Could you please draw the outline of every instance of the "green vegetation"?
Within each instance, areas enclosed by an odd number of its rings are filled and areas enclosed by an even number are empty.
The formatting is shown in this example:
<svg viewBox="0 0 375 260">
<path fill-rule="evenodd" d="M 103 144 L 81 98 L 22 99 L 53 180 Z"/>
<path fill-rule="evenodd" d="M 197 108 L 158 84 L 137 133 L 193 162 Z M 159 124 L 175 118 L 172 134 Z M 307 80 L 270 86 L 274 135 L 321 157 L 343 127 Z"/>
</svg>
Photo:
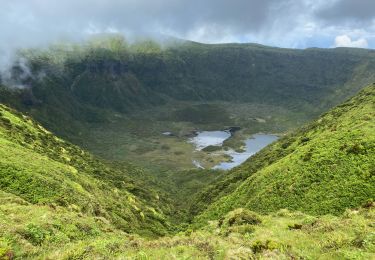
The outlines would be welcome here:
<svg viewBox="0 0 375 260">
<path fill-rule="evenodd" d="M 373 161 L 374 157 L 374 86 L 369 86 L 349 101 L 337 107 L 306 127 L 288 135 L 259 153 L 244 164 L 228 173 L 198 170 L 175 173 L 165 172 L 168 182 L 159 182 L 138 168 L 124 163 L 118 163 L 111 166 L 103 163 L 77 147 L 59 139 L 31 119 L 2 105 L 0 121 L 0 257 L 4 259 L 23 258 L 84 259 L 105 258 L 156 259 L 192 259 L 270 258 L 283 259 L 287 258 L 370 259 L 375 255 L 374 203 L 370 199 L 374 197 Z M 169 189 L 174 200 L 162 199 L 156 191 Z M 269 189 L 271 183 L 279 185 L 289 184 L 286 189 Z M 192 226 L 186 225 L 191 217 L 204 209 L 203 213 L 196 217 Z M 168 221 L 181 232 L 170 234 Z M 298 191 L 300 187 L 308 187 L 303 196 Z M 287 166 L 291 175 L 284 167 L 286 159 L 291 161 Z M 329 215 L 315 216 L 332 212 L 338 216 Z M 310 154 L 311 145 L 317 150 Z M 335 164 L 329 159 L 332 155 L 335 159 Z M 197 198 L 192 199 L 192 194 L 198 194 Z M 271 168 L 273 175 L 267 174 Z M 189 208 L 197 208 L 193 213 Z M 145 186 L 155 188 L 146 190 Z"/>
<path fill-rule="evenodd" d="M 31 75 L 22 79 L 22 66 L 16 62 L 11 70 L 14 81 L 28 88 L 10 91 L 0 87 L 0 101 L 32 116 L 53 133 L 106 159 L 122 161 L 126 158 L 152 170 L 176 167 L 183 170 L 192 168 L 192 147 L 186 146 L 184 138 L 172 140 L 173 147 L 180 147 L 177 151 L 172 149 L 167 153 L 161 148 L 164 144 L 172 147 L 170 138 L 166 141 L 160 137 L 161 131 L 185 132 L 192 128 L 208 130 L 234 125 L 241 126 L 246 136 L 259 132 L 281 133 L 299 126 L 353 95 L 365 85 L 375 80 L 375 51 L 345 48 L 298 50 L 275 48 L 252 44 L 226 44 L 210 45 L 184 41 L 172 41 L 162 44 L 150 41 L 129 43 L 119 35 L 103 37 L 97 37 L 81 44 L 62 44 L 43 49 L 20 50 L 18 56 L 30 67 Z M 206 165 L 210 166 L 217 159 L 207 155 Z M 237 150 L 242 140 L 230 143 Z M 114 139 L 117 145 L 109 144 Z"/>
<path fill-rule="evenodd" d="M 21 50 L 18 56 L 24 58 L 32 73 L 29 77 L 20 77 L 22 65 L 15 63 L 12 69 L 13 82 L 27 86 L 22 89 L 10 89 L 0 85 L 0 213 L 0 259 L 271 259 L 375 259 L 375 174 L 375 84 L 361 90 L 364 85 L 374 80 L 375 51 L 343 48 L 329 50 L 319 49 L 296 50 L 272 48 L 253 44 L 207 45 L 181 41 L 161 45 L 151 41 L 130 44 L 116 36 L 108 38 L 96 38 L 82 45 L 66 44 L 45 49 Z M 224 143 L 224 149 L 241 149 L 244 139 L 256 132 L 271 132 L 284 136 L 231 171 L 221 171 L 193 169 L 192 160 L 196 159 L 208 168 L 228 158 L 216 152 L 222 147 L 210 146 L 201 151 L 194 151 L 193 145 L 187 142 L 196 130 L 218 130 L 237 125 L 240 129 Z M 326 113 L 330 108 L 358 92 L 353 98 Z M 294 130 L 311 119 L 316 119 L 300 129 Z"/>
<path fill-rule="evenodd" d="M 286 210 L 282 210 L 270 215 L 260 215 L 241 209 L 230 212 L 220 220 L 212 222 L 200 231 L 187 230 L 176 235 L 151 240 L 135 235 L 125 233 L 115 228 L 101 218 L 90 217 L 59 206 L 55 207 L 31 204 L 11 194 L 0 192 L 0 258 L 7 259 L 43 258 L 48 259 L 91 259 L 114 258 L 137 259 L 264 259 L 272 258 L 277 259 L 303 258 L 312 259 L 372 259 L 375 254 L 375 228 L 373 224 L 375 217 L 374 205 L 367 204 L 365 208 L 354 210 L 348 210 L 340 217 L 329 216 L 315 217 L 298 212 L 290 212 Z"/>
<path fill-rule="evenodd" d="M 147 235 L 159 235 L 167 232 L 168 224 L 163 212 L 159 207 L 159 196 L 156 191 L 148 190 L 141 183 L 130 177 L 139 174 L 141 170 L 128 167 L 127 171 L 120 171 L 110 167 L 96 159 L 86 152 L 54 136 L 30 118 L 1 105 L 0 114 L 0 189 L 5 192 L 13 194 L 32 204 L 48 205 L 55 207 L 59 206 L 68 208 L 75 212 L 100 218 L 126 232 L 135 232 Z"/>
<path fill-rule="evenodd" d="M 292 210 L 298 210 L 312 214 L 340 214 L 347 208 L 356 207 L 375 197 L 375 180 L 374 176 L 375 164 L 375 85 L 371 85 L 347 102 L 326 113 L 317 120 L 298 130 L 286 136 L 260 152 L 207 188 L 195 197 L 196 203 L 191 211 L 194 216 L 199 210 L 204 212 L 194 220 L 202 226 L 210 219 L 215 219 L 238 207 L 244 207 L 259 212 L 266 213 L 285 208 Z"/>
<path fill-rule="evenodd" d="M 55 45 L 45 50 L 31 49 L 19 51 L 19 56 L 26 59 L 33 75 L 19 83 L 32 87 L 31 93 L 24 93 L 20 102 L 26 106 L 57 107 L 69 117 L 74 119 L 90 121 L 102 118 L 96 108 L 112 109 L 118 112 L 134 111 L 135 109 L 164 104 L 171 101 L 227 101 L 241 103 L 254 103 L 281 107 L 296 112 L 301 111 L 307 115 L 316 115 L 356 92 L 365 84 L 373 80 L 372 73 L 375 69 L 375 51 L 344 48 L 330 50 L 326 49 L 314 49 L 298 50 L 274 48 L 251 44 L 230 44 L 208 45 L 191 42 L 173 42 L 162 45 L 152 41 L 138 42 L 130 45 L 120 35 L 104 38 L 96 38 L 83 44 L 65 44 Z M 176 116 L 186 120 L 200 121 L 206 119 L 201 112 L 194 116 L 194 111 L 203 110 L 202 106 L 193 106 L 187 110 L 176 111 Z M 15 62 L 12 72 L 16 80 L 23 68 Z M 44 120 L 48 120 L 51 126 L 57 126 L 52 120 L 44 115 Z M 214 108 L 204 105 L 207 113 Z M 214 112 L 214 116 L 225 116 L 223 115 Z M 72 107 L 62 106 L 69 103 Z"/>
</svg>

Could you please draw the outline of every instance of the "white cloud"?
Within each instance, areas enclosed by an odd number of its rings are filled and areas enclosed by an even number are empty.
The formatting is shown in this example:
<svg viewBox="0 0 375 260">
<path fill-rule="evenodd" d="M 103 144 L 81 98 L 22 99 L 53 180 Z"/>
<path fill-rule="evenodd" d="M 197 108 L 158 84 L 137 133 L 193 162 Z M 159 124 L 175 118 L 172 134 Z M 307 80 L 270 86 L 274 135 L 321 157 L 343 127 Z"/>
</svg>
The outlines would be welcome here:
<svg viewBox="0 0 375 260">
<path fill-rule="evenodd" d="M 368 47 L 368 43 L 366 39 L 364 38 L 360 38 L 356 40 L 352 40 L 348 35 L 340 35 L 335 38 L 334 47 L 349 47 L 362 48 L 366 48 Z"/>
<path fill-rule="evenodd" d="M 107 0 L 0 0 L 0 68 L 6 66 L 15 50 L 19 48 L 38 47 L 45 47 L 52 43 L 62 41 L 79 41 L 98 33 L 121 33 L 129 40 L 138 36 L 151 36 L 158 37 L 164 35 L 209 43 L 236 42 L 253 42 L 281 47 L 289 47 L 296 48 L 346 46 L 375 48 L 375 19 L 371 13 L 373 0 L 362 0 L 369 4 L 363 7 L 354 0 L 301 0 L 297 1 L 287 0 L 235 0 L 231 1 L 223 0 Z M 320 13 L 327 9 L 331 10 L 333 5 L 343 1 L 347 4 L 343 6 L 346 15 L 337 14 L 348 18 L 343 23 L 341 19 L 328 19 L 326 15 Z M 366 15 L 366 22 L 359 22 L 361 15 Z M 339 34 L 334 46 L 331 39 Z M 352 15 L 351 10 L 357 11 Z"/>
</svg>

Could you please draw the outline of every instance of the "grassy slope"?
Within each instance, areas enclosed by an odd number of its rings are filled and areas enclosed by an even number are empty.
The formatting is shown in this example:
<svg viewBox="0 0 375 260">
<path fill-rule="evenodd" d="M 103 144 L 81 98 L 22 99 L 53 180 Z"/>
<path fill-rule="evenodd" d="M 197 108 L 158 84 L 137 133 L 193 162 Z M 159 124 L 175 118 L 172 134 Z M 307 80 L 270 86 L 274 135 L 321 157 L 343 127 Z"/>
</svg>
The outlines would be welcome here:
<svg viewBox="0 0 375 260">
<path fill-rule="evenodd" d="M 128 176 L 141 176 L 142 172 L 137 168 L 128 167 L 128 170 L 120 171 L 109 167 L 82 150 L 54 136 L 30 118 L 16 112 L 0 104 L 0 190 L 13 194 L 32 204 L 58 206 L 93 217 L 99 217 L 126 232 L 136 232 L 149 235 L 166 233 L 167 222 L 159 208 L 159 195 L 154 191 L 148 190 Z"/>
<path fill-rule="evenodd" d="M 268 258 L 287 259 L 291 258 L 360 259 L 372 259 L 375 253 L 374 220 L 374 203 L 367 203 L 363 209 L 347 210 L 341 217 L 329 216 L 316 217 L 301 213 L 281 210 L 274 214 L 260 215 L 238 209 L 223 215 L 199 230 L 192 232 L 188 230 L 173 236 L 168 236 L 151 240 L 128 232 L 134 231 L 144 235 L 150 235 L 150 230 L 154 233 L 164 232 L 162 214 L 156 214 L 149 206 L 159 204 L 151 198 L 158 196 L 152 192 L 146 199 L 147 190 L 139 191 L 137 185 L 122 174 L 139 177 L 145 175 L 136 168 L 124 165 L 122 173 L 111 169 L 78 148 L 55 137 L 29 118 L 1 105 L 0 134 L 0 259 L 46 258 L 51 259 L 88 259 L 111 258 L 150 259 L 195 259 Z M 188 178 L 189 174 L 199 175 L 203 172 L 196 171 L 191 173 L 181 173 L 184 177 L 171 180 L 178 185 L 186 182 L 184 193 L 178 195 L 186 197 L 199 186 Z M 367 107 L 366 99 L 373 99 L 373 88 L 369 88 L 351 102 L 361 107 Z M 283 149 L 294 146 L 291 141 L 300 135 L 296 134 L 295 138 L 288 137 L 282 141 Z M 340 106 L 350 111 L 351 105 Z M 135 192 L 140 196 L 135 196 L 127 190 Z M 361 118 L 367 118 L 365 113 L 361 113 Z M 182 202 L 184 198 L 177 198 Z M 363 123 L 362 128 L 367 129 Z"/>
<path fill-rule="evenodd" d="M 366 208 L 355 210 L 347 210 L 342 217 L 327 216 L 315 217 L 300 213 L 283 210 L 271 215 L 259 215 L 241 210 L 231 212 L 219 220 L 212 222 L 203 229 L 195 232 L 187 231 L 171 237 L 167 237 L 151 240 L 134 235 L 127 234 L 117 229 L 102 219 L 86 216 L 59 206 L 55 207 L 31 204 L 21 198 L 0 191 L 0 259 L 115 259 L 253 259 L 372 259 L 375 255 L 375 228 L 373 223 L 375 218 L 374 205 L 368 204 Z"/>
<path fill-rule="evenodd" d="M 143 176 L 137 167 L 125 166 L 123 173 L 110 168 L 78 148 L 57 138 L 29 118 L 1 105 L 0 132 L 0 258 L 9 259 L 13 258 L 88 259 L 109 258 L 162 259 L 178 259 L 191 258 L 195 259 L 266 258 L 309 258 L 344 259 L 348 258 L 371 259 L 375 255 L 374 203 L 366 203 L 365 207 L 347 211 L 339 217 L 330 215 L 315 217 L 303 213 L 281 210 L 274 214 L 262 215 L 237 209 L 226 214 L 229 210 L 245 205 L 244 201 L 251 201 L 251 196 L 236 195 L 250 181 L 252 176 L 232 194 L 216 203 L 200 218 L 202 222 L 209 218 L 214 220 L 200 230 L 192 232 L 188 230 L 179 234 L 151 240 L 126 232 L 135 232 L 148 235 L 150 230 L 154 233 L 165 232 L 165 221 L 160 213 L 156 213 L 158 201 L 157 194 L 143 190 L 127 176 Z M 336 181 L 334 188 L 342 184 L 342 190 L 351 200 L 345 198 L 330 205 L 317 199 L 313 206 L 336 213 L 345 207 L 356 206 L 373 194 L 373 179 L 372 172 L 373 152 L 374 86 L 367 88 L 350 101 L 328 113 L 318 121 L 270 146 L 254 158 L 263 158 L 257 165 L 267 164 L 267 158 L 275 162 L 253 175 L 262 174 L 275 165 L 285 165 L 281 161 L 288 159 L 288 167 L 296 173 L 296 167 L 305 175 L 304 169 L 312 170 L 314 166 L 326 169 L 322 163 L 337 142 L 337 134 L 341 139 L 340 150 L 335 149 L 335 163 L 340 165 L 330 175 L 344 174 L 339 167 L 343 167 L 354 176 Z M 267 179 L 263 179 L 268 193 L 256 201 L 261 200 L 260 206 L 269 203 L 265 211 L 278 209 L 273 203 L 276 196 L 266 185 L 274 180 L 267 174 Z M 172 179 L 177 185 L 187 182 L 183 196 L 196 191 L 197 185 L 188 180 L 189 173 L 184 173 L 183 178 Z M 246 176 L 245 169 L 251 169 L 251 161 L 225 176 Z M 317 161 L 316 154 L 309 154 L 310 144 L 323 153 Z M 345 188 L 349 180 L 361 189 L 361 193 Z M 286 202 L 296 199 L 287 192 L 282 195 Z M 298 188 L 307 184 L 296 178 L 293 184 Z M 323 196 L 332 190 L 313 189 Z M 233 204 L 226 208 L 222 201 Z M 278 184 L 283 178 L 276 175 Z M 261 182 L 258 189 L 265 189 Z M 198 170 L 192 175 L 200 175 Z M 320 183 L 325 184 L 324 177 Z M 289 207 L 288 203 L 281 207 Z M 155 205 L 154 211 L 150 205 Z"/>
<path fill-rule="evenodd" d="M 149 241 L 123 232 L 154 233 L 164 233 L 166 224 L 160 208 L 159 196 L 155 192 L 141 188 L 139 183 L 126 176 L 144 176 L 137 167 L 125 167 L 123 171 L 116 170 L 96 160 L 78 148 L 58 139 L 31 120 L 1 105 L 0 133 L 0 257 L 15 253 L 17 257 L 81 258 L 120 257 L 150 258 L 154 259 L 184 257 L 202 258 L 247 257 L 296 257 L 303 256 L 313 258 L 320 256 L 328 258 L 372 258 L 374 251 L 373 208 L 349 211 L 342 217 L 314 217 L 299 213 L 281 212 L 262 217 L 262 225 L 230 228 L 217 227 L 215 223 L 201 231 Z M 373 106 L 374 88 L 370 87 L 351 104 L 340 106 L 325 116 L 323 120 L 284 138 L 255 156 L 246 164 L 224 176 L 191 204 L 201 210 L 218 198 L 235 191 L 230 196 L 222 198 L 198 219 L 202 224 L 208 219 L 217 219 L 236 207 L 246 205 L 259 211 L 265 212 L 280 209 L 275 203 L 281 203 L 281 207 L 304 210 L 313 213 L 342 212 L 345 206 L 357 206 L 365 199 L 373 197 L 373 171 L 374 144 Z M 44 87 L 52 85 L 52 89 L 40 88 L 35 93 L 45 103 L 34 105 L 25 109 L 42 117 L 50 111 L 55 111 L 44 119 L 70 132 L 71 115 L 95 121 L 107 112 L 94 106 L 98 97 L 82 102 L 63 90 L 55 91 L 64 80 L 47 81 Z M 330 190 L 318 189 L 319 181 L 344 197 L 340 201 L 330 200 L 320 208 L 316 194 L 328 195 Z M 173 181 L 177 184 L 186 183 L 186 195 L 202 186 L 187 179 L 185 174 L 181 179 L 176 177 Z M 254 197 L 247 184 L 261 180 L 258 197 Z M 17 102 L 22 93 L 10 93 L 5 91 L 0 97 Z M 337 90 L 342 98 L 356 90 L 348 85 Z M 299 177 L 290 184 L 284 173 L 289 171 Z M 369 72 L 372 65 L 359 62 L 365 68 L 356 76 Z M 327 171 L 333 175 L 334 180 L 325 179 Z M 323 159 L 338 160 L 337 166 Z M 313 191 L 302 193 L 312 183 Z M 303 228 L 295 230 L 294 223 L 301 224 Z M 60 109 L 72 103 L 71 110 Z M 322 174 L 317 177 L 309 173 L 314 171 Z M 59 113 L 65 114 L 61 118 L 52 116 Z M 301 198 L 294 197 L 292 193 L 299 193 Z M 30 96 L 22 96 L 26 101 L 30 101 Z M 223 46 L 218 46 L 217 53 L 221 52 Z M 315 145 L 318 151 L 309 151 Z M 333 157 L 330 148 L 337 152 Z M 341 131 L 353 127 L 353 131 Z M 347 173 L 336 169 L 348 169 Z M 323 172 L 315 171 L 322 166 Z M 237 187 L 246 179 L 244 186 Z M 100 103 L 104 108 L 109 104 Z M 312 204 L 304 203 L 313 199 Z M 341 141 L 348 145 L 344 148 Z M 211 176 L 204 181 L 210 182 Z M 336 124 L 335 117 L 340 118 Z M 273 178 L 273 173 L 279 174 Z"/>
<path fill-rule="evenodd" d="M 207 197 L 200 210 L 209 204 L 208 208 L 195 221 L 203 225 L 208 219 L 214 219 L 237 207 L 246 207 L 259 212 L 271 212 L 283 208 L 299 210 L 313 214 L 342 213 L 347 207 L 355 207 L 366 201 L 375 197 L 375 130 L 375 85 L 371 85 L 347 102 L 335 108 L 321 117 L 316 121 L 294 133 L 290 134 L 278 141 L 230 172 L 224 179 L 207 189 L 198 199 Z M 213 204 L 209 205 L 213 200 Z"/>
</svg>

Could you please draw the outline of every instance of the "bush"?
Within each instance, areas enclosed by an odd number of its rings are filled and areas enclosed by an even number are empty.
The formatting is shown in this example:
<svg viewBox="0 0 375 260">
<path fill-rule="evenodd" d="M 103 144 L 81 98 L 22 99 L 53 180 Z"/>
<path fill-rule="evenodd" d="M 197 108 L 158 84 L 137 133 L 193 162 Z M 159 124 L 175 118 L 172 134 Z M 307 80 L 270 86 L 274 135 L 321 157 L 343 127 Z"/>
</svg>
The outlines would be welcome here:
<svg viewBox="0 0 375 260">
<path fill-rule="evenodd" d="M 354 154 L 356 155 L 365 153 L 365 151 L 366 151 L 364 146 L 360 144 L 356 143 L 354 144 L 347 149 L 347 153 L 350 154 Z"/>
<path fill-rule="evenodd" d="M 301 224 L 296 223 L 294 224 L 288 225 L 288 228 L 291 230 L 298 230 L 302 229 L 303 225 Z"/>
<path fill-rule="evenodd" d="M 224 218 L 219 221 L 219 226 L 224 227 L 229 227 L 245 225 L 257 225 L 261 223 L 262 222 L 260 216 L 256 213 L 246 209 L 240 208 L 232 211 L 227 214 Z"/>
<path fill-rule="evenodd" d="M 309 137 L 302 137 L 301 139 L 301 143 L 305 143 L 311 140 L 310 139 Z"/>
<path fill-rule="evenodd" d="M 254 253 L 260 253 L 266 250 L 271 250 L 279 249 L 280 247 L 280 246 L 277 242 L 269 240 L 263 241 L 257 240 L 252 243 L 251 248 Z"/>
<path fill-rule="evenodd" d="M 36 225 L 32 224 L 28 224 L 26 228 L 23 232 L 23 236 L 28 240 L 34 245 L 41 245 L 48 235 L 48 232 Z"/>
<path fill-rule="evenodd" d="M 3 125 L 8 128 L 12 126 L 11 120 L 5 117 L 0 116 L 0 123 L 1 121 Z"/>
</svg>

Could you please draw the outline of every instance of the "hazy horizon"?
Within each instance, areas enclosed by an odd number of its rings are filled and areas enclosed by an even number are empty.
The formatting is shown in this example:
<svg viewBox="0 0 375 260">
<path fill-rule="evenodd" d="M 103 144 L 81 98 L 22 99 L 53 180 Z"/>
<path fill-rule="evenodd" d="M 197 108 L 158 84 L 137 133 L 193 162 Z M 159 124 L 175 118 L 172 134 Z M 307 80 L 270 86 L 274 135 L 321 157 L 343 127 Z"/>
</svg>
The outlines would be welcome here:
<svg viewBox="0 0 375 260">
<path fill-rule="evenodd" d="M 139 1 L 129 0 L 122 1 L 116 0 L 83 0 L 79 1 L 31 0 L 27 1 L 19 0 L 8 1 L 0 0 L 0 31 L 2 35 L 0 42 L 0 49 L 45 45 L 60 40 L 76 40 L 100 33 L 120 33 L 128 37 L 139 35 L 153 36 L 164 35 L 205 43 L 220 43 L 229 42 L 244 43 L 250 42 L 279 47 L 296 48 L 321 47 L 325 48 L 338 47 L 350 47 L 375 48 L 375 1 L 369 0 L 356 1 L 352 0 L 302 0 L 298 1 L 282 0 L 267 0 L 263 1 L 249 0 L 236 0 L 232 1 L 216 0 L 201 1 L 193 0 L 189 1 L 173 0 Z"/>
</svg>

